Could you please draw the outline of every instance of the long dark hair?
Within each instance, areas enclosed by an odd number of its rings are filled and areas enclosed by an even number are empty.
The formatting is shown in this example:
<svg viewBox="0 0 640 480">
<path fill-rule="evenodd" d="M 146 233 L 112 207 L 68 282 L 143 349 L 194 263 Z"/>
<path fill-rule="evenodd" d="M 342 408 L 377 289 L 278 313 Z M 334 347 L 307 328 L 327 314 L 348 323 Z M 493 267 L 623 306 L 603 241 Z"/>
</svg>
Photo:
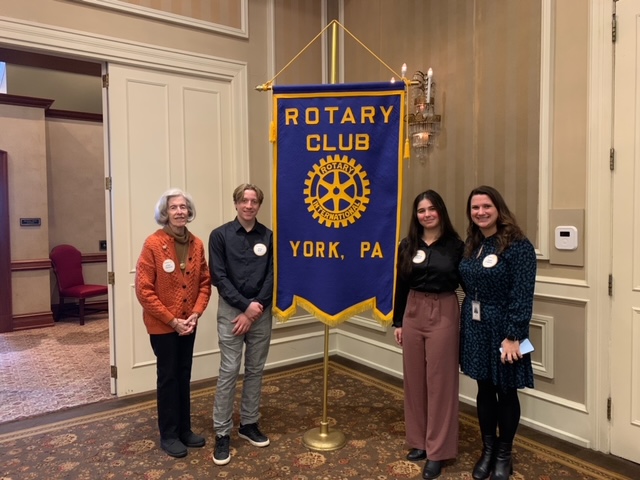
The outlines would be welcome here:
<svg viewBox="0 0 640 480">
<path fill-rule="evenodd" d="M 452 224 L 445 204 L 441 196 L 435 190 L 426 190 L 418 195 L 414 200 L 412 208 L 412 215 L 406 240 L 406 248 L 400 249 L 398 262 L 399 268 L 399 272 L 402 276 L 407 278 L 410 276 L 412 268 L 412 259 L 418 251 L 424 228 L 417 219 L 417 211 L 419 203 L 426 199 L 432 204 L 439 216 L 440 234 L 440 239 L 451 238 L 460 238 Z"/>
<path fill-rule="evenodd" d="M 483 185 L 472 190 L 468 197 L 466 209 L 466 215 L 468 220 L 467 237 L 464 253 L 464 257 L 468 258 L 482 242 L 485 238 L 480 229 L 473 221 L 471 215 L 471 202 L 473 197 L 477 195 L 485 195 L 489 197 L 496 208 L 498 213 L 498 217 L 496 223 L 497 231 L 495 235 L 498 243 L 498 248 L 497 253 L 500 253 L 510 246 L 514 241 L 523 239 L 526 236 L 518 225 L 515 217 L 509 209 L 501 194 L 494 188 L 489 186 Z"/>
</svg>

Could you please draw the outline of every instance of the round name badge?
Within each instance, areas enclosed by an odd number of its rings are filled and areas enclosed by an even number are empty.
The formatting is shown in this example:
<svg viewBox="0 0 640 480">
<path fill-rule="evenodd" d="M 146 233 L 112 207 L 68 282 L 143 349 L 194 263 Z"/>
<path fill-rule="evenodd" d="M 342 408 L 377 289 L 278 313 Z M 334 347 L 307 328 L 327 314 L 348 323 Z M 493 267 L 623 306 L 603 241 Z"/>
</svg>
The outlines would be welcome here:
<svg viewBox="0 0 640 480">
<path fill-rule="evenodd" d="M 423 262 L 426 258 L 426 253 L 422 250 L 418 250 L 416 254 L 412 259 L 413 263 L 418 264 Z"/>
<path fill-rule="evenodd" d="M 266 254 L 267 250 L 267 246 L 261 243 L 257 243 L 259 244 L 255 244 L 253 249 L 254 253 L 258 256 L 262 256 Z"/>
<path fill-rule="evenodd" d="M 173 260 L 169 259 L 168 259 L 163 262 L 163 270 L 168 273 L 172 273 L 175 269 L 175 264 Z"/>
<path fill-rule="evenodd" d="M 482 263 L 483 267 L 487 268 L 491 268 L 495 266 L 498 262 L 498 258 L 495 254 L 491 254 L 489 255 L 488 255 L 484 258 Z"/>
</svg>

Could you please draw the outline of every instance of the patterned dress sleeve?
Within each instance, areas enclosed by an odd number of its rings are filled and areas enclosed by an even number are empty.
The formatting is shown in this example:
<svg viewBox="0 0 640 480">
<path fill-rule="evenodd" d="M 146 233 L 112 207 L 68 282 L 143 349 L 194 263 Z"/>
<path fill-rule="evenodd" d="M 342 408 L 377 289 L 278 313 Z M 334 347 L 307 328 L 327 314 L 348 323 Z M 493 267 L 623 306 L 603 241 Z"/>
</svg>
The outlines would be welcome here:
<svg viewBox="0 0 640 480">
<path fill-rule="evenodd" d="M 529 326 L 532 315 L 537 263 L 535 249 L 528 239 L 524 239 L 513 243 L 504 253 L 504 257 L 509 266 L 508 270 L 510 290 L 509 295 L 508 317 L 505 327 L 504 337 L 513 336 L 518 339 L 523 339 L 529 337 Z"/>
</svg>

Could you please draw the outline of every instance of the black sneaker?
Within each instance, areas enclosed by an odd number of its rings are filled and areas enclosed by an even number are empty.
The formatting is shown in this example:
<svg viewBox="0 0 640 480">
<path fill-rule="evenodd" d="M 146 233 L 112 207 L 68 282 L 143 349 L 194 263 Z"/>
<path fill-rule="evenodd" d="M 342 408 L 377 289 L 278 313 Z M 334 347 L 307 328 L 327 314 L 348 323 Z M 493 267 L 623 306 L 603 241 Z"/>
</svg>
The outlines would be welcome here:
<svg viewBox="0 0 640 480">
<path fill-rule="evenodd" d="M 216 440 L 214 452 L 212 457 L 214 464 L 219 465 L 227 465 L 230 461 L 230 435 L 224 435 L 222 436 L 216 436 Z"/>
<path fill-rule="evenodd" d="M 269 445 L 271 441 L 259 430 L 257 422 L 252 424 L 240 425 L 239 432 L 239 437 L 247 440 L 253 445 L 257 447 L 265 447 Z"/>
</svg>

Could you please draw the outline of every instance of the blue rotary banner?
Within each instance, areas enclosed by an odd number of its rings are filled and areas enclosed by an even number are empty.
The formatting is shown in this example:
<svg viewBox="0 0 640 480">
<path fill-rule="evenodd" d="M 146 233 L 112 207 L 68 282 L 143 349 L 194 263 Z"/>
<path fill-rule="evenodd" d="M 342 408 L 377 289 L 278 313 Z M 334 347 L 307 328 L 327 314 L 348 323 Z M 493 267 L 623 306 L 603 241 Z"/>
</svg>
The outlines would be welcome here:
<svg viewBox="0 0 640 480">
<path fill-rule="evenodd" d="M 300 306 L 326 324 L 334 326 L 356 314 L 371 309 L 376 320 L 388 325 L 392 320 L 397 248 L 399 237 L 399 208 L 401 192 L 402 133 L 404 113 L 404 83 L 390 83 L 288 86 L 274 87 L 274 120 L 272 127 L 275 155 L 274 249 L 275 267 L 274 313 L 281 321 L 290 318 Z"/>
</svg>

